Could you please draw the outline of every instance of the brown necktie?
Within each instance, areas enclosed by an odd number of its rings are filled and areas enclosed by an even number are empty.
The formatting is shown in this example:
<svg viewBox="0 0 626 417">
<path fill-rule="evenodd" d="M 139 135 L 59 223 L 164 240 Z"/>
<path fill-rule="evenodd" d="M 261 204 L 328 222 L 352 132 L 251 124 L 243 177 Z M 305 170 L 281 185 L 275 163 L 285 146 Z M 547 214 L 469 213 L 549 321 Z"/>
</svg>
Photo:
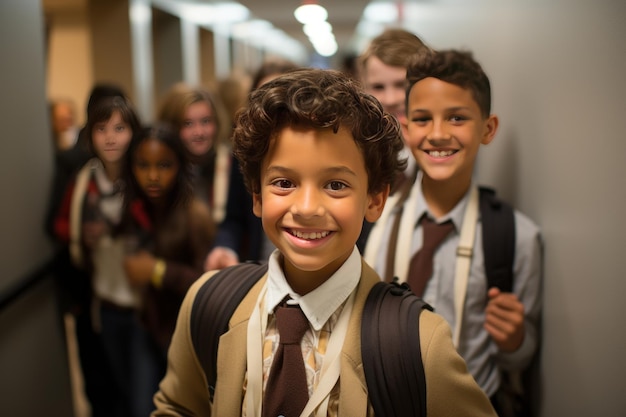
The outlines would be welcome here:
<svg viewBox="0 0 626 417">
<path fill-rule="evenodd" d="M 408 283 L 413 293 L 420 297 L 422 296 L 427 283 L 433 272 L 433 257 L 434 253 L 437 248 L 454 227 L 453 223 L 449 220 L 440 224 L 435 223 L 425 215 L 420 222 L 423 232 L 423 243 L 422 247 L 412 258 L 410 262 L 408 274 Z"/>
<path fill-rule="evenodd" d="M 308 387 L 301 347 L 301 340 L 309 326 L 308 320 L 298 305 L 285 305 L 277 307 L 276 316 L 276 323 L 279 334 L 279 346 L 273 359 L 264 395 L 262 417 L 298 417 L 308 402 Z"/>
</svg>

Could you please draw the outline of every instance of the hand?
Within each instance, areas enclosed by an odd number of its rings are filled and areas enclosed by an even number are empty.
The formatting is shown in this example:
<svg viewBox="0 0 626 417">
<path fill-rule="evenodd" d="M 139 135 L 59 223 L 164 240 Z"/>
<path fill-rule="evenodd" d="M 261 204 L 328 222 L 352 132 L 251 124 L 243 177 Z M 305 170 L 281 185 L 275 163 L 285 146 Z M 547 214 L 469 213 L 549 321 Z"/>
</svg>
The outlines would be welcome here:
<svg viewBox="0 0 626 417">
<path fill-rule="evenodd" d="M 144 250 L 126 256 L 124 260 L 124 268 L 128 279 L 131 285 L 135 287 L 139 287 L 147 285 L 150 283 L 156 260 L 155 256 Z"/>
<path fill-rule="evenodd" d="M 485 311 L 485 321 L 484 326 L 495 342 L 501 351 L 509 353 L 517 350 L 522 344 L 524 337 L 524 307 L 515 294 L 501 292 L 497 287 L 491 287 L 488 292 L 489 301 Z"/>
<path fill-rule="evenodd" d="M 82 238 L 84 243 L 88 248 L 93 249 L 96 245 L 101 236 L 103 235 L 106 229 L 106 224 L 102 221 L 85 221 L 82 226 Z"/>
<path fill-rule="evenodd" d="M 209 253 L 205 261 L 205 266 L 204 264 L 205 271 L 220 269 L 238 264 L 239 260 L 235 252 L 228 248 L 222 247 L 216 247 Z"/>
</svg>

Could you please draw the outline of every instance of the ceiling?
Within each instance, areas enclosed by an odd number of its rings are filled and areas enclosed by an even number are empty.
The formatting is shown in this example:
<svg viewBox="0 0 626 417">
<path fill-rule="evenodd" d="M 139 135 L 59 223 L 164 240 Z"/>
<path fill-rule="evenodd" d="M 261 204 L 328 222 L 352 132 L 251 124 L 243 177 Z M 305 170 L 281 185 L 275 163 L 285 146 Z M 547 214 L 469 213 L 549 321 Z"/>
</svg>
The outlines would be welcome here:
<svg viewBox="0 0 626 417">
<path fill-rule="evenodd" d="M 280 29 L 309 48 L 310 44 L 302 30 L 302 26 L 294 17 L 294 9 L 302 4 L 302 0 L 237 0 L 248 8 L 254 16 L 272 22 L 274 26 Z M 328 10 L 328 22 L 332 25 L 334 34 L 340 49 L 340 53 L 352 43 L 356 28 L 365 8 L 370 0 L 320 0 L 316 2 Z"/>
<path fill-rule="evenodd" d="M 365 8 L 372 0 L 317 0 L 317 3 L 325 7 L 328 12 L 328 21 L 332 26 L 339 49 L 336 55 L 341 56 L 359 49 L 359 39 L 355 38 L 356 29 Z M 313 48 L 303 31 L 302 26 L 295 18 L 293 12 L 303 1 L 316 2 L 312 0 L 235 0 L 248 8 L 253 18 L 261 19 L 271 22 L 274 27 L 281 30 L 290 37 L 298 41 L 312 53 Z M 92 0 L 43 0 L 44 7 L 48 10 L 70 9 L 83 8 Z M 147 0 L 156 7 L 160 4 L 192 4 L 197 5 L 218 3 L 231 0 Z"/>
</svg>

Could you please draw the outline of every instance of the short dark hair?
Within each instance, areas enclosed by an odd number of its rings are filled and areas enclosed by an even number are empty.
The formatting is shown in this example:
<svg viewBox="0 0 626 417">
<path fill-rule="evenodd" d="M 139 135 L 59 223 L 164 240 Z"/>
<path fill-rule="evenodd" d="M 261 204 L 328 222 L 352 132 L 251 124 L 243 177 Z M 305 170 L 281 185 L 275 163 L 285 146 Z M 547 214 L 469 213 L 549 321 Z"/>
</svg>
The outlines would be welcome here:
<svg viewBox="0 0 626 417">
<path fill-rule="evenodd" d="M 89 95 L 86 110 L 88 120 L 89 114 L 93 112 L 97 104 L 101 101 L 108 98 L 117 97 L 128 99 L 128 97 L 125 93 L 122 88 L 115 84 L 103 83 L 99 83 L 94 85 Z M 87 127 L 87 123 L 80 129 L 77 142 L 80 147 L 93 154 L 93 150 L 91 144 L 91 129 Z"/>
<path fill-rule="evenodd" d="M 101 100 L 108 97 L 121 97 L 125 98 L 128 97 L 120 86 L 114 84 L 100 83 L 93 86 L 88 99 L 87 108 L 87 114 L 92 111 L 96 104 Z"/>
<path fill-rule="evenodd" d="M 251 193 L 260 193 L 261 164 L 269 148 L 270 142 L 284 127 L 295 126 L 317 129 L 331 129 L 336 133 L 341 126 L 350 132 L 363 155 L 368 176 L 368 193 L 376 193 L 384 190 L 387 185 L 392 185 L 398 172 L 405 168 L 407 159 L 399 159 L 399 152 L 404 148 L 398 122 L 393 116 L 383 111 L 382 106 L 375 98 L 364 92 L 359 82 L 338 70 L 301 69 L 281 76 L 265 84 L 251 93 L 248 106 L 239 114 L 234 133 L 234 153 L 240 163 L 246 186 Z"/>
<path fill-rule="evenodd" d="M 491 110 L 491 91 L 489 79 L 478 62 L 474 60 L 472 53 L 468 51 L 452 50 L 433 51 L 429 50 L 424 50 L 412 57 L 407 70 L 408 85 L 407 90 L 407 101 L 412 87 L 418 82 L 425 78 L 432 77 L 448 83 L 456 85 L 471 92 L 472 96 L 478 105 L 484 118 L 489 117 Z"/>
</svg>

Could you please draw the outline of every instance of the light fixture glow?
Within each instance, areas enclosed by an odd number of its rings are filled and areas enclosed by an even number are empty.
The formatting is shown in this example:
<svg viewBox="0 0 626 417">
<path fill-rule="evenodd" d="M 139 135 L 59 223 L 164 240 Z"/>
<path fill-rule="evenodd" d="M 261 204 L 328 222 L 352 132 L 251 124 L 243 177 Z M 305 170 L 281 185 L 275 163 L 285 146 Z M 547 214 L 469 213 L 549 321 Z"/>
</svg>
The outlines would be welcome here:
<svg viewBox="0 0 626 417">
<path fill-rule="evenodd" d="M 338 45 L 334 39 L 329 39 L 324 42 L 318 42 L 314 45 L 315 49 L 319 55 L 327 57 L 335 54 L 338 49 Z"/>
<path fill-rule="evenodd" d="M 308 36 L 309 40 L 317 53 L 322 56 L 330 56 L 335 54 L 338 50 L 338 46 L 332 30 L 332 26 L 327 22 L 328 14 L 326 9 L 318 4 L 313 0 L 303 0 L 303 4 L 294 11 L 294 16 L 303 26 L 303 32 Z"/>
<path fill-rule="evenodd" d="M 246 21 L 250 15 L 250 11 L 244 6 L 238 3 L 232 2 L 225 2 L 221 3 L 217 2 L 219 3 L 214 3 L 215 13 L 214 20 L 221 23 L 226 22 L 232 23 Z"/>
<path fill-rule="evenodd" d="M 369 21 L 383 23 L 391 23 L 397 21 L 398 17 L 398 7 L 396 4 L 387 2 L 372 2 L 367 5 L 363 13 L 364 18 Z"/>
<path fill-rule="evenodd" d="M 244 6 L 237 3 L 233 3 L 221 2 L 223 3 L 201 4 L 185 4 L 181 5 L 181 14 L 185 19 L 200 25 L 232 24 L 246 21 L 250 15 L 250 11 Z"/>
<path fill-rule="evenodd" d="M 303 25 L 303 32 L 309 37 L 313 37 L 317 35 L 315 34 L 322 33 L 332 33 L 332 27 L 329 23 L 324 21 L 325 22 L 319 22 L 311 23 Z"/>
<path fill-rule="evenodd" d="M 294 12 L 295 17 L 301 24 L 305 24 L 313 22 L 324 21 L 328 18 L 328 14 L 327 10 L 323 7 L 317 4 L 305 4 L 298 7 Z"/>
</svg>

